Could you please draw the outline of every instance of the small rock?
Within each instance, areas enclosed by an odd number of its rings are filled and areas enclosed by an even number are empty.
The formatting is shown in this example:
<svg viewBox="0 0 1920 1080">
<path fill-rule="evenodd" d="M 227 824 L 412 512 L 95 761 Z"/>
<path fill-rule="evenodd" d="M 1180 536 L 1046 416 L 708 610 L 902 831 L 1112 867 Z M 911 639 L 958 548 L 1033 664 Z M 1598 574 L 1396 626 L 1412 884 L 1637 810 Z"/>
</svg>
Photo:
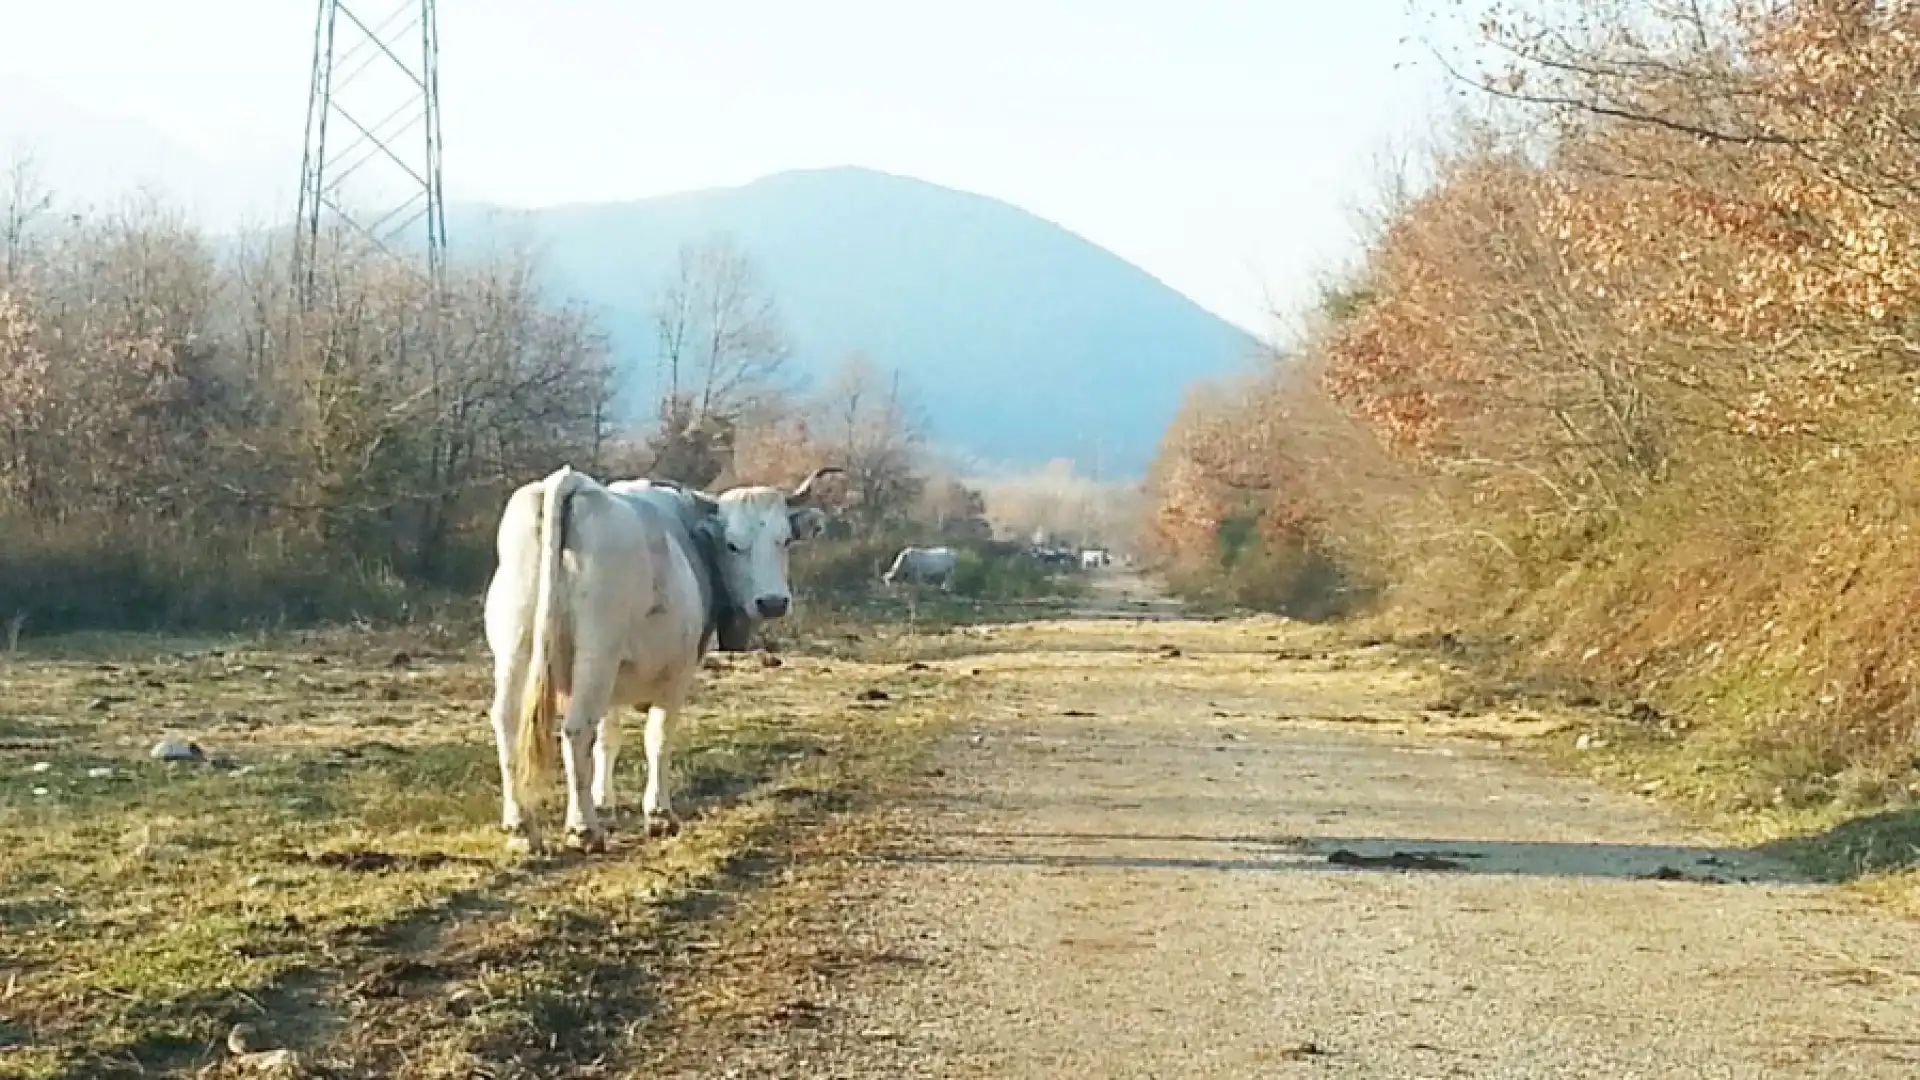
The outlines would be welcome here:
<svg viewBox="0 0 1920 1080">
<path fill-rule="evenodd" d="M 44 773 L 49 772 L 53 767 L 51 762 L 36 762 L 31 768 L 30 772 L 37 773 Z"/>
<path fill-rule="evenodd" d="M 1305 1060 L 1325 1055 L 1328 1052 L 1312 1041 L 1303 1041 L 1287 1048 L 1282 1051 L 1282 1056 L 1291 1060 Z"/>
<path fill-rule="evenodd" d="M 187 740 L 170 738 L 161 740 L 151 749 L 150 756 L 157 760 L 167 761 L 202 760 L 205 756 L 204 751 L 196 744 Z"/>
<path fill-rule="evenodd" d="M 49 789 L 44 787 L 33 787 L 32 794 L 37 797 L 47 797 L 50 793 Z"/>
<path fill-rule="evenodd" d="M 876 688 L 867 688 L 856 695 L 857 700 L 864 701 L 883 701 L 890 700 L 890 696 L 886 691 Z"/>
<path fill-rule="evenodd" d="M 86 775 L 91 779 L 107 779 L 113 777 L 114 771 L 111 767 L 106 767 L 102 766 L 88 769 Z"/>
<path fill-rule="evenodd" d="M 239 1060 L 256 1071 L 265 1072 L 276 1070 L 293 1071 L 297 1060 L 293 1050 L 283 1048 L 257 1053 L 253 1053 L 240 1056 Z"/>
<path fill-rule="evenodd" d="M 782 667 L 784 663 L 781 657 L 770 653 L 762 653 L 760 662 L 762 667 L 770 669 Z"/>
<path fill-rule="evenodd" d="M 109 711 L 114 703 L 114 698 L 103 696 L 92 700 L 87 707 L 88 711 L 97 712 L 104 712 Z"/>
</svg>

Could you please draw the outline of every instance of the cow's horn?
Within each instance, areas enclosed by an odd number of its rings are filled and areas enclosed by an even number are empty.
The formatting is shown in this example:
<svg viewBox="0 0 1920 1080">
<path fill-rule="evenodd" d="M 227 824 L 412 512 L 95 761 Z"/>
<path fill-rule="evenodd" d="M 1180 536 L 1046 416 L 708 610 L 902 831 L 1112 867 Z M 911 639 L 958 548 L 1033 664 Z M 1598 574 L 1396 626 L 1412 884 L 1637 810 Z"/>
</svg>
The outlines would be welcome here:
<svg viewBox="0 0 1920 1080">
<path fill-rule="evenodd" d="M 844 473 L 845 469 L 835 466 L 824 466 L 815 470 L 792 491 L 788 498 L 789 504 L 804 504 L 810 501 L 813 496 L 814 485 L 823 476 Z"/>
</svg>

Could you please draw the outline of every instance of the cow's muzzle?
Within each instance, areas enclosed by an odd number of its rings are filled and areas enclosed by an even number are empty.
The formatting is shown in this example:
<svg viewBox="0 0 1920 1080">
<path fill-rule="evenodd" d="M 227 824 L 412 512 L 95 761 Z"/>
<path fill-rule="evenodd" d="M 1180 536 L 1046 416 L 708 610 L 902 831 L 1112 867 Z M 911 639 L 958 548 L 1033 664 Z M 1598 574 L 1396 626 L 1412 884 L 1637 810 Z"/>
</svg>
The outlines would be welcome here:
<svg viewBox="0 0 1920 1080">
<path fill-rule="evenodd" d="M 790 600 L 787 596 L 779 595 L 766 595 L 758 598 L 755 602 L 756 610 L 760 617 L 770 619 L 779 618 L 786 615 L 790 607 Z"/>
</svg>

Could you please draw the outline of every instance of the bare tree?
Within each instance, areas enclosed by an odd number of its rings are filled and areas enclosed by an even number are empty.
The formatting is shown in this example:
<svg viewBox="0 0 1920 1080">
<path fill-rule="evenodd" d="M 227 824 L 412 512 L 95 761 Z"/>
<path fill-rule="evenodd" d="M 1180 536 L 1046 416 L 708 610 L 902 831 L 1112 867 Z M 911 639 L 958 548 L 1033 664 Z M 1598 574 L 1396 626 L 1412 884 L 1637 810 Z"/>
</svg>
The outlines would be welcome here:
<svg viewBox="0 0 1920 1080">
<path fill-rule="evenodd" d="M 921 413 L 905 392 L 899 371 L 884 373 L 865 355 L 856 353 L 845 361 L 830 384 L 821 401 L 825 436 L 845 469 L 853 504 L 848 511 L 857 529 L 873 533 L 910 512 L 920 495 L 923 480 L 917 467 L 923 439 Z"/>
<path fill-rule="evenodd" d="M 716 235 L 704 241 L 682 245 L 674 275 L 662 291 L 654 309 L 661 383 L 657 408 L 658 428 L 649 440 L 654 474 L 695 484 L 708 484 L 726 469 L 739 423 L 746 414 L 762 408 L 782 390 L 780 381 L 790 350 L 774 297 L 761 280 L 749 257 L 729 236 Z"/>
<path fill-rule="evenodd" d="M 712 416 L 732 421 L 766 395 L 776 392 L 791 349 L 775 300 L 748 255 L 729 236 L 719 235 L 681 247 L 674 277 L 663 290 L 655 309 L 664 398 L 687 401 L 694 423 L 702 423 Z"/>
<path fill-rule="evenodd" d="M 32 151 L 21 149 L 12 154 L 4 173 L 4 208 L 0 208 L 0 245 L 4 245 L 4 272 L 0 279 L 10 281 L 18 276 L 26 250 L 27 234 L 35 220 L 50 208 L 53 196 L 42 184 L 37 163 Z"/>
</svg>

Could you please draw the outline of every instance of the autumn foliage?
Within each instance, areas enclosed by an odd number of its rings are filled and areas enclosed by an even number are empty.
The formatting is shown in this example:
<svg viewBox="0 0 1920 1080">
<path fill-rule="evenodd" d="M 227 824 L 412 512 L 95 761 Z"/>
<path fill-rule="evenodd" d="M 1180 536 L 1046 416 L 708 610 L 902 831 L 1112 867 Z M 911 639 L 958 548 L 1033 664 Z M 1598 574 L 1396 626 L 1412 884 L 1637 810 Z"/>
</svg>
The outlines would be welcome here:
<svg viewBox="0 0 1920 1080">
<path fill-rule="evenodd" d="M 1810 791 L 1904 776 L 1919 733 L 1920 557 L 1911 538 L 1920 514 L 1920 108 L 1920 14 L 1912 5 L 1855 0 L 1726 0 L 1717 3 L 1639 4 L 1587 1 L 1496 13 L 1480 28 L 1509 66 L 1473 74 L 1497 116 L 1468 126 L 1419 192 L 1392 208 L 1357 274 L 1326 297 L 1308 332 L 1253 388 L 1197 394 L 1167 437 L 1154 477 L 1153 540 L 1171 570 L 1193 586 L 1296 599 L 1306 554 L 1333 563 L 1348 590 L 1377 588 L 1387 611 L 1516 640 L 1535 661 L 1723 718 L 1745 738 L 1799 754 Z M 1264 579 L 1234 582 L 1251 533 L 1270 563 Z"/>
<path fill-rule="evenodd" d="M 314 303 L 304 310 L 292 300 L 287 262 L 274 250 L 225 250 L 157 209 L 10 229 L 0 293 L 0 611 L 26 620 L 29 634 L 77 625 L 130 626 L 392 615 L 424 584 L 467 589 L 491 562 L 489 526 L 507 489 L 564 461 L 591 462 L 602 437 L 607 365 L 599 338 L 579 314 L 543 302 L 528 264 L 510 258 L 457 270 L 440 296 L 412 269 L 331 248 Z M 46 204 L 14 190 L 14 207 Z"/>
</svg>

